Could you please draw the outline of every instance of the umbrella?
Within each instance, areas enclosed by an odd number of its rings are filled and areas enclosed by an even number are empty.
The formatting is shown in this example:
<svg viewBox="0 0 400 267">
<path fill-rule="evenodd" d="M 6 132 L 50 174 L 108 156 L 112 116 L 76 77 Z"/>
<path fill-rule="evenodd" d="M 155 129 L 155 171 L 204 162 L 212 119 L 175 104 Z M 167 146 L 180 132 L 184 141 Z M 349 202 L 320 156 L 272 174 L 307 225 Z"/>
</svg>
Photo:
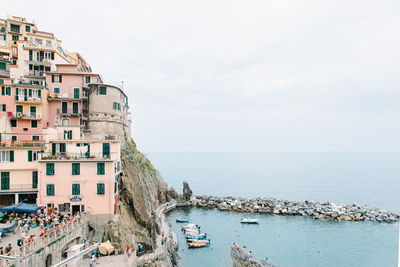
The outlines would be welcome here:
<svg viewBox="0 0 400 267">
<path fill-rule="evenodd" d="M 35 205 L 25 203 L 21 203 L 19 204 L 14 204 L 0 209 L 1 211 L 5 212 L 9 212 L 13 211 L 18 212 L 24 212 L 31 213 L 35 212 L 41 208 Z"/>
</svg>

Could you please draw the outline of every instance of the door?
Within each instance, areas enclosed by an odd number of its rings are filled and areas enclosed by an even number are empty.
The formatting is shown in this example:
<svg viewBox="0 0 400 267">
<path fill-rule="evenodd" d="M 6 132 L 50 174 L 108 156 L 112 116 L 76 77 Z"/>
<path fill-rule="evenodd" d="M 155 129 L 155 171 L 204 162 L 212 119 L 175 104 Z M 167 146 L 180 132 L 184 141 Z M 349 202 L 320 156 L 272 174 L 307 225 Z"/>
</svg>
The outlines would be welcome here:
<svg viewBox="0 0 400 267">
<path fill-rule="evenodd" d="M 80 205 L 72 205 L 72 213 L 73 215 L 77 213 L 78 212 L 80 212 Z"/>
<path fill-rule="evenodd" d="M 65 114 L 67 113 L 68 103 L 66 102 L 62 102 L 62 113 Z"/>
</svg>

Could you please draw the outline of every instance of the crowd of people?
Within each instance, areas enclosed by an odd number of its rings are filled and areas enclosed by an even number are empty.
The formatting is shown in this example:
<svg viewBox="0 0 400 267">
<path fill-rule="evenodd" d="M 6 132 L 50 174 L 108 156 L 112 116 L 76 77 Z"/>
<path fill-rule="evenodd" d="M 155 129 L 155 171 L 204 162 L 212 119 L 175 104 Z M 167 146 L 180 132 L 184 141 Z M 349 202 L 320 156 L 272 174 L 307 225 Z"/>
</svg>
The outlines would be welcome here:
<svg viewBox="0 0 400 267">
<path fill-rule="evenodd" d="M 17 222 L 16 226 L 13 233 L 21 236 L 17 240 L 17 247 L 20 247 L 33 241 L 37 238 L 35 234 L 31 234 L 32 228 L 39 228 L 40 232 L 39 237 L 45 236 L 50 232 L 61 227 L 66 224 L 81 217 L 79 213 L 74 214 L 76 215 L 66 214 L 52 214 L 50 215 L 42 212 L 38 213 L 26 214 L 28 213 L 20 214 L 16 213 L 15 216 L 13 213 L 7 214 L 9 223 Z M 12 246 L 10 243 L 6 248 L 0 247 L 0 254 L 5 255 L 9 254 L 12 250 Z"/>
</svg>

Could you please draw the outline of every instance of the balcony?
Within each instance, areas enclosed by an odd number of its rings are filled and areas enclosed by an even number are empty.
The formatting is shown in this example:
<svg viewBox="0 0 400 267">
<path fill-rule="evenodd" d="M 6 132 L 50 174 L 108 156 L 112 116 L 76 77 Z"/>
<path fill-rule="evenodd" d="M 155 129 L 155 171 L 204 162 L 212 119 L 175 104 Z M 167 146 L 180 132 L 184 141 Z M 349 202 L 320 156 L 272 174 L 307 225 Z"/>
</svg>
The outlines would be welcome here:
<svg viewBox="0 0 400 267">
<path fill-rule="evenodd" d="M 45 79 L 45 75 L 43 71 L 30 71 L 24 76 L 28 78 L 44 79 Z"/>
<path fill-rule="evenodd" d="M 37 188 L 33 188 L 33 185 L 31 184 L 10 184 L 9 188 L 5 189 L 0 188 L 0 193 L 11 192 L 37 192 L 38 190 Z"/>
<path fill-rule="evenodd" d="M 82 114 L 82 110 L 78 109 L 57 109 L 57 114 L 60 115 L 76 116 L 80 116 Z"/>
<path fill-rule="evenodd" d="M 4 141 L 0 142 L 0 147 L 40 147 L 45 144 L 44 143 L 43 141 Z"/>
<path fill-rule="evenodd" d="M 37 97 L 18 96 L 15 97 L 15 102 L 18 103 L 22 103 L 37 104 L 41 104 L 42 100 L 41 98 Z"/>
<path fill-rule="evenodd" d="M 71 96 L 67 93 L 60 94 L 56 93 L 49 93 L 48 96 L 48 101 L 57 101 L 61 100 L 66 101 L 78 101 L 82 99 L 80 98 L 68 97 Z"/>
<path fill-rule="evenodd" d="M 36 113 L 31 113 L 13 112 L 8 112 L 9 117 L 10 117 L 14 119 L 20 119 L 33 120 L 37 120 L 41 119 L 41 115 Z"/>
<path fill-rule="evenodd" d="M 43 154 L 42 152 L 39 161 L 112 161 L 111 156 L 107 157 L 105 155 L 104 158 L 102 153 L 90 153 L 90 156 L 86 153 L 58 153 L 54 155 L 50 152 L 44 152 Z M 114 154 L 116 153 L 110 153 L 110 155 Z"/>
<path fill-rule="evenodd" d="M 50 66 L 52 62 L 51 59 L 46 58 L 42 57 L 32 57 L 27 60 L 24 61 L 27 63 L 35 63 L 35 64 L 39 63 L 43 65 L 47 65 Z"/>
</svg>

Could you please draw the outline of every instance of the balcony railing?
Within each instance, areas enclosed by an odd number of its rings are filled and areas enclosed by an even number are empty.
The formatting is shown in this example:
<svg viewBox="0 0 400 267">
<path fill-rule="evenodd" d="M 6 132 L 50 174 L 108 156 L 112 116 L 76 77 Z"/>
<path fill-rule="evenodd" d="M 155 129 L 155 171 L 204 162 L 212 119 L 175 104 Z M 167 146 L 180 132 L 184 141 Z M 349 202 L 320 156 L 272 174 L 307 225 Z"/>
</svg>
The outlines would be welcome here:
<svg viewBox="0 0 400 267">
<path fill-rule="evenodd" d="M 0 147 L 40 147 L 45 144 L 44 143 L 43 141 L 1 141 L 0 143 Z"/>
<path fill-rule="evenodd" d="M 36 113 L 30 113 L 14 112 L 8 112 L 10 118 L 10 113 L 12 118 L 21 119 L 41 119 L 41 115 Z"/>
<path fill-rule="evenodd" d="M 49 160 L 53 161 L 62 160 L 69 160 L 73 161 L 80 160 L 89 161 L 110 160 L 112 155 L 116 153 L 110 153 L 110 156 L 105 156 L 104 157 L 102 153 L 90 153 L 90 155 L 87 153 L 58 153 L 54 155 L 50 152 L 42 152 L 39 160 Z"/>
<path fill-rule="evenodd" d="M 37 188 L 33 188 L 33 185 L 31 184 L 10 184 L 10 186 L 9 187 L 4 189 L 0 187 L 0 193 L 7 192 L 13 192 L 24 191 L 22 192 L 31 191 L 38 191 L 38 189 Z"/>
<path fill-rule="evenodd" d="M 47 63 L 51 63 L 51 60 L 47 58 L 43 57 L 31 57 L 33 58 L 28 58 L 30 59 L 25 61 L 28 62 L 38 62 Z"/>
<path fill-rule="evenodd" d="M 28 77 L 33 78 L 45 78 L 44 72 L 42 71 L 30 71 L 24 76 Z"/>
<path fill-rule="evenodd" d="M 78 116 L 82 114 L 82 110 L 80 109 L 57 109 L 57 114 L 62 115 L 67 115 Z"/>
<path fill-rule="evenodd" d="M 38 97 L 29 97 L 25 96 L 21 95 L 23 96 L 15 96 L 15 100 L 16 102 L 33 103 L 41 103 L 42 101 L 42 99 Z"/>
</svg>

